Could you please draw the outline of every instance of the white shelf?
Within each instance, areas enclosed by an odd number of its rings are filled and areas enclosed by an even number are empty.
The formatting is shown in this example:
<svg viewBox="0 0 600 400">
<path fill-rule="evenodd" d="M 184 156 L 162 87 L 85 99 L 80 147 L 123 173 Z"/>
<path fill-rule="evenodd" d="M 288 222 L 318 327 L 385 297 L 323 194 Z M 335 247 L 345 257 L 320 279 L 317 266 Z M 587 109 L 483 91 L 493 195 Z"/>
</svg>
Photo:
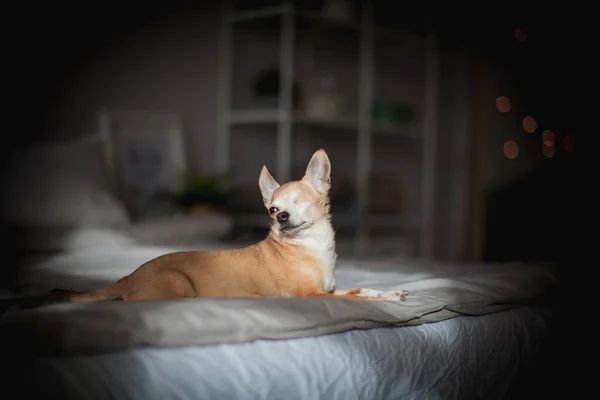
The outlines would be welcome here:
<svg viewBox="0 0 600 400">
<path fill-rule="evenodd" d="M 327 24 L 334 27 L 341 27 L 358 32 L 362 31 L 359 23 L 351 22 L 346 22 L 328 19 L 322 16 L 319 12 L 297 10 L 283 6 L 274 6 L 234 12 L 229 16 L 228 21 L 231 23 L 248 22 L 273 17 L 282 16 L 289 11 L 297 17 L 323 24 Z M 411 46 L 423 46 L 425 39 L 419 35 L 390 28 L 375 28 L 373 36 L 377 39 L 390 39 L 405 43 Z"/>
<path fill-rule="evenodd" d="M 420 166 L 413 172 L 419 175 L 419 198 L 420 216 L 389 214 L 372 214 L 365 211 L 354 211 L 347 214 L 335 213 L 332 219 L 335 230 L 352 232 L 353 244 L 352 249 L 358 256 L 380 242 L 372 243 L 379 230 L 383 236 L 390 236 L 394 230 L 399 234 L 418 238 L 415 242 L 419 254 L 426 257 L 431 256 L 433 239 L 435 194 L 437 117 L 437 98 L 439 53 L 436 36 L 430 31 L 424 36 L 399 30 L 375 26 L 372 7 L 367 3 L 360 13 L 359 22 L 340 22 L 327 19 L 318 12 L 307 12 L 296 9 L 290 0 L 286 0 L 283 5 L 229 13 L 225 20 L 221 37 L 221 63 L 219 69 L 222 73 L 219 93 L 222 97 L 219 106 L 219 140 L 217 150 L 217 163 L 219 168 L 229 168 L 230 161 L 231 128 L 258 125 L 270 125 L 276 147 L 277 174 L 283 180 L 290 179 L 293 158 L 292 140 L 301 126 L 320 128 L 328 135 L 346 133 L 351 144 L 355 141 L 356 164 L 351 166 L 361 173 L 355 174 L 356 200 L 355 209 L 369 210 L 369 174 L 374 168 L 374 144 L 378 142 L 377 152 L 385 146 L 398 146 L 398 155 L 415 150 L 420 153 Z M 356 34 L 359 46 L 357 111 L 355 115 L 330 118 L 312 118 L 293 108 L 293 79 L 296 73 L 296 60 L 297 32 L 303 30 L 306 22 L 320 24 L 334 29 L 341 28 Z M 232 109 L 233 31 L 236 23 L 267 20 L 281 19 L 278 45 L 281 89 L 279 108 L 266 109 L 262 108 Z M 375 58 L 375 49 L 381 46 L 387 49 L 388 42 L 405 50 L 422 50 L 424 56 L 423 109 L 422 118 L 412 124 L 383 126 L 372 120 L 371 105 L 374 100 Z M 268 228 L 269 218 L 266 212 L 236 213 L 233 224 L 249 228 Z M 418 140 L 418 146 L 413 146 L 403 140 Z M 395 149 L 386 152 L 387 156 L 393 157 Z"/>
<path fill-rule="evenodd" d="M 287 120 L 287 114 L 276 109 L 247 109 L 245 110 L 236 110 L 229 113 L 229 123 L 234 126 L 238 126 L 260 124 L 275 124 Z M 295 113 L 292 119 L 292 123 L 307 125 L 322 128 L 327 128 L 347 130 L 359 130 L 358 119 L 349 117 L 323 118 L 317 118 L 309 117 L 301 113 Z M 374 126 L 372 130 L 372 134 L 379 135 L 403 137 L 417 140 L 422 139 L 417 126 Z"/>
</svg>

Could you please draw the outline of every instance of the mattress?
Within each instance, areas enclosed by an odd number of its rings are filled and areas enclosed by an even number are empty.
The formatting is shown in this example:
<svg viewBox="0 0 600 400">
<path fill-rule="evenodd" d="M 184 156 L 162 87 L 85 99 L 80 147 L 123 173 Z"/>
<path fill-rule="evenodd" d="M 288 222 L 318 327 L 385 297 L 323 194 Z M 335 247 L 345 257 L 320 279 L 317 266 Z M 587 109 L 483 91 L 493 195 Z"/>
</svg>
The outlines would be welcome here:
<svg viewBox="0 0 600 400">
<path fill-rule="evenodd" d="M 0 320 L 5 350 L 32 356 L 38 372 L 38 389 L 45 388 L 66 398 L 175 398 L 243 399 L 254 398 L 382 398 L 405 399 L 502 398 L 519 369 L 536 356 L 536 345 L 545 333 L 548 313 L 534 304 L 552 289 L 557 277 L 549 266 L 514 263 L 478 265 L 443 263 L 406 258 L 383 260 L 340 260 L 336 269 L 338 288 L 363 287 L 381 290 L 409 290 L 406 302 L 378 302 L 320 298 L 282 299 L 200 299 L 82 304 L 56 304 L 29 310 L 13 307 Z M 105 250 L 73 252 L 31 261 L 18 280 L 26 294 L 40 294 L 52 288 L 87 289 L 107 284 L 130 272 L 149 259 L 172 249 L 142 246 L 132 246 Z"/>
<path fill-rule="evenodd" d="M 307 400 L 322 399 L 335 400 L 394 399 L 435 400 L 504 399 L 511 389 L 511 385 L 521 371 L 534 363 L 539 353 L 539 344 L 546 331 L 547 319 L 543 312 L 533 308 L 520 308 L 478 317 L 461 316 L 436 323 L 415 326 L 354 330 L 335 334 L 284 340 L 259 340 L 251 342 L 202 346 L 164 347 L 146 347 L 115 352 L 65 357 L 50 357 L 38 359 L 35 364 L 36 379 L 29 381 L 43 398 L 78 399 L 186 400 L 213 399 L 266 399 Z"/>
</svg>

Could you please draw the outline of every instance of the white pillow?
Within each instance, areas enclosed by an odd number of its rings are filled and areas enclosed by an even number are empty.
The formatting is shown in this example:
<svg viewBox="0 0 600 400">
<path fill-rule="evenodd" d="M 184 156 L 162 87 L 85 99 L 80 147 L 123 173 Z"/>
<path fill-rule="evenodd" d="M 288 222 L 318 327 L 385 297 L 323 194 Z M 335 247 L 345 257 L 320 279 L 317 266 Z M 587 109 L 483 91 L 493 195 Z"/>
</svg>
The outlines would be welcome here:
<svg viewBox="0 0 600 400">
<path fill-rule="evenodd" d="M 59 226 L 63 227 L 84 226 L 123 226 L 129 224 L 129 218 L 123 204 L 110 192 L 106 164 L 103 157 L 103 145 L 99 140 L 80 140 L 71 142 L 61 143 L 37 144 L 16 155 L 8 171 L 8 190 L 5 195 L 6 204 L 3 208 L 3 217 L 6 221 L 21 226 Z"/>
<path fill-rule="evenodd" d="M 110 189 L 102 141 L 93 139 L 58 143 L 50 143 L 36 144 L 15 155 L 7 172 L 8 181 L 5 185 L 4 201 L 1 218 L 18 229 L 24 235 L 22 243 L 27 250 L 64 250 L 76 243 L 91 243 L 91 240 L 73 240 L 77 232 L 95 232 L 99 243 L 113 243 L 116 236 L 104 235 L 104 240 L 97 234 L 99 228 L 103 232 L 110 230 L 121 231 L 130 225 L 130 218 L 122 202 L 115 197 Z"/>
<path fill-rule="evenodd" d="M 104 226 L 122 227 L 129 225 L 129 218 L 122 204 L 111 194 L 103 188 L 78 176 L 67 173 L 56 174 L 54 170 L 35 178 L 28 181 L 26 185 L 21 185 L 15 190 L 12 186 L 8 199 L 8 204 L 3 208 L 5 213 L 4 220 L 19 226 L 48 226 L 55 227 Z"/>
<path fill-rule="evenodd" d="M 21 248 L 29 252 L 43 252 L 74 251 L 83 250 L 91 248 L 95 249 L 111 247 L 116 247 L 132 245 L 138 243 L 127 230 L 121 230 L 110 228 L 91 228 L 87 227 L 69 228 L 48 227 L 37 227 L 22 229 L 19 233 L 19 240 Z"/>
</svg>

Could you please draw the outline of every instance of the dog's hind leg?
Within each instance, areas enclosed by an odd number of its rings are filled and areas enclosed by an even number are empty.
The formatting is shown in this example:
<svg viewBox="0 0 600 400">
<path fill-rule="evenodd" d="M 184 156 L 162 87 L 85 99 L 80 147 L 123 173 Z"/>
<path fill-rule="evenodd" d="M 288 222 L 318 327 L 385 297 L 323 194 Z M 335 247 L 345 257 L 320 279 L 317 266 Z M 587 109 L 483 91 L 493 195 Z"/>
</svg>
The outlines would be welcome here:
<svg viewBox="0 0 600 400">
<path fill-rule="evenodd" d="M 138 283 L 135 279 L 131 281 L 127 291 L 123 295 L 123 299 L 127 301 L 144 300 L 148 300 L 171 299 L 196 297 L 196 293 L 193 284 L 187 275 L 179 271 L 173 270 L 161 271 L 153 280 L 142 280 Z"/>
</svg>

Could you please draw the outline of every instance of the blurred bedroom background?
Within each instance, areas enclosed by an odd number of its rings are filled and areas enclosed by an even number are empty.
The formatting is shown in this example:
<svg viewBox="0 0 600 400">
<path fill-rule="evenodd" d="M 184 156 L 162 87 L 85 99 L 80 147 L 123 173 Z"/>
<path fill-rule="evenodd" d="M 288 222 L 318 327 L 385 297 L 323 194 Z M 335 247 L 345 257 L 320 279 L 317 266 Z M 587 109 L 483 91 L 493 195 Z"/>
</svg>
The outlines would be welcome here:
<svg viewBox="0 0 600 400">
<path fill-rule="evenodd" d="M 3 217 L 10 240 L 4 245 L 15 258 L 22 251 L 54 252 L 91 243 L 97 246 L 133 241 L 144 244 L 201 248 L 233 247 L 261 240 L 269 229 L 257 182 L 263 163 L 280 183 L 301 178 L 312 152 L 323 147 L 333 162 L 332 210 L 340 257 L 393 257 L 406 255 L 454 261 L 554 261 L 568 251 L 575 190 L 573 171 L 578 159 L 580 127 L 573 117 L 574 101 L 562 93 L 572 89 L 554 76 L 561 67 L 549 61 L 560 37 L 540 18 L 503 18 L 502 11 L 486 20 L 428 18 L 424 11 L 386 1 L 322 0 L 298 1 L 260 0 L 188 4 L 150 5 L 134 10 L 70 8 L 62 10 L 54 6 L 29 17 L 36 29 L 13 43 L 14 121 L 13 142 L 4 149 Z"/>
</svg>

